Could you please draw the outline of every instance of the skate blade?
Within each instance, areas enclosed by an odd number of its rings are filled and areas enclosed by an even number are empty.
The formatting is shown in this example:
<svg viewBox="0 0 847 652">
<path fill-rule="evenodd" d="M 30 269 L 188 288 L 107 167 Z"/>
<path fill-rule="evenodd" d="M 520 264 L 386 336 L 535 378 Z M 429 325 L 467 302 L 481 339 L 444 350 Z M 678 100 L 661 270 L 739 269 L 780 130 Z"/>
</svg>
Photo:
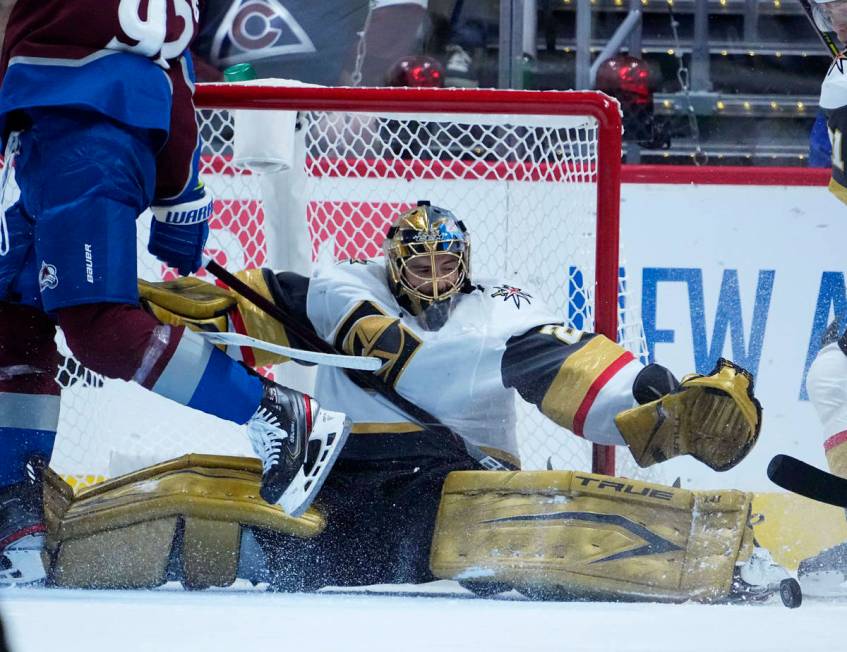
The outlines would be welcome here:
<svg viewBox="0 0 847 652">
<path fill-rule="evenodd" d="M 306 511 L 323 485 L 348 438 L 352 424 L 343 413 L 320 409 L 314 423 L 309 442 L 319 441 L 321 445 L 317 459 L 307 474 L 301 466 L 294 479 L 277 502 L 289 516 L 298 517 Z M 327 443 L 331 437 L 333 443 Z"/>
</svg>

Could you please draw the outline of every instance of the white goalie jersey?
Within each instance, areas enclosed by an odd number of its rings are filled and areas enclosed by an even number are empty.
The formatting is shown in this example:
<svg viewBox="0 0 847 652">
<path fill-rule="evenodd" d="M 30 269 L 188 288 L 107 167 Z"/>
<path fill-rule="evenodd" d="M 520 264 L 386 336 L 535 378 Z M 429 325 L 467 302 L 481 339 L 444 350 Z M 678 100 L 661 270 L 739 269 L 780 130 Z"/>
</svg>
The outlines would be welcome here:
<svg viewBox="0 0 847 652">
<path fill-rule="evenodd" d="M 615 414 L 634 405 L 631 388 L 634 377 L 643 366 L 630 354 L 604 337 L 564 328 L 559 317 L 543 304 L 533 290 L 493 280 L 478 280 L 469 292 L 459 295 L 445 324 L 437 330 L 427 330 L 400 306 L 387 285 L 383 260 L 369 261 L 321 262 L 309 279 L 293 273 L 264 271 L 264 280 L 275 301 L 312 328 L 318 336 L 346 354 L 376 356 L 384 362 L 376 374 L 385 384 L 412 403 L 428 411 L 457 434 L 493 457 L 519 467 L 515 401 L 518 394 L 559 424 L 596 442 L 615 444 L 623 443 L 613 423 Z M 414 456 L 442 456 L 449 447 L 443 438 L 423 428 L 386 398 L 359 386 L 341 369 L 321 366 L 317 373 L 315 394 L 325 408 L 346 413 L 355 426 L 342 454 L 347 458 L 392 459 Z M 297 336 L 288 332 L 286 337 L 292 346 L 298 346 Z"/>
<path fill-rule="evenodd" d="M 472 443 L 517 458 L 517 443 L 515 439 L 515 390 L 504 385 L 501 369 L 507 341 L 535 327 L 560 321 L 536 297 L 533 291 L 484 280 L 470 294 L 462 295 L 444 326 L 435 332 L 423 329 L 417 319 L 403 310 L 387 287 L 383 262 L 353 263 L 323 266 L 310 282 L 307 305 L 307 314 L 317 333 L 346 352 L 378 356 L 386 361 L 379 373 L 386 382 L 405 398 L 434 415 L 450 428 Z M 316 393 L 329 409 L 343 411 L 358 425 L 357 431 L 396 432 L 410 427 L 409 418 L 383 398 L 357 386 L 339 369 L 323 367 L 318 371 Z"/>
</svg>

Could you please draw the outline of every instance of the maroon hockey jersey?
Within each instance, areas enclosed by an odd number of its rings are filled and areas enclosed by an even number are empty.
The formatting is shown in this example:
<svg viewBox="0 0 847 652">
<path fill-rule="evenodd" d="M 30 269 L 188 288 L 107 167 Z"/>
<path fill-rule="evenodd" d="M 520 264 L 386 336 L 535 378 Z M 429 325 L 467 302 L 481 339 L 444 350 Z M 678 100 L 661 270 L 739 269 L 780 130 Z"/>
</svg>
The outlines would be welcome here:
<svg viewBox="0 0 847 652">
<path fill-rule="evenodd" d="M 157 198 L 175 197 L 186 186 L 192 171 L 192 160 L 197 144 L 197 130 L 193 104 L 193 67 L 187 51 L 197 32 L 202 0 L 18 0 L 11 12 L 0 57 L 0 119 L 5 136 L 9 116 L 28 107 L 69 106 L 97 111 L 128 125 L 161 131 L 163 148 L 159 156 Z"/>
</svg>

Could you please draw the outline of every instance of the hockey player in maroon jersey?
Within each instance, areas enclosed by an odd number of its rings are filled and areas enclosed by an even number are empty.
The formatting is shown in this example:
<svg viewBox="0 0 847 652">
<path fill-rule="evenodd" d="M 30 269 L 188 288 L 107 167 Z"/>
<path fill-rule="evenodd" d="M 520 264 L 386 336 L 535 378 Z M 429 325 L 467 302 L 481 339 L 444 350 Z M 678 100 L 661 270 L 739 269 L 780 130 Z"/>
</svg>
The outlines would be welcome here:
<svg viewBox="0 0 847 652">
<path fill-rule="evenodd" d="M 44 574 L 40 554 L 43 537 L 39 476 L 51 454 L 58 421 L 57 351 L 53 340 L 58 323 L 74 355 L 86 366 L 109 377 L 132 381 L 175 401 L 237 423 L 247 424 L 252 445 L 264 464 L 262 496 L 295 514 L 307 509 L 346 434 L 343 414 L 322 414 L 316 400 L 263 379 L 183 327 L 165 325 L 140 308 L 136 279 L 135 219 L 149 207 L 154 214 L 148 251 L 186 276 L 199 268 L 213 203 L 198 178 L 199 144 L 193 102 L 193 66 L 187 51 L 196 34 L 201 4 L 200 0 L 150 0 L 142 5 L 138 0 L 18 0 L 9 14 L 0 62 L 0 131 L 5 148 L 4 189 L 13 163 L 21 198 L 0 217 L 0 476 L 0 583 L 37 581 Z M 310 440 L 327 450 L 318 457 L 307 459 Z"/>
</svg>

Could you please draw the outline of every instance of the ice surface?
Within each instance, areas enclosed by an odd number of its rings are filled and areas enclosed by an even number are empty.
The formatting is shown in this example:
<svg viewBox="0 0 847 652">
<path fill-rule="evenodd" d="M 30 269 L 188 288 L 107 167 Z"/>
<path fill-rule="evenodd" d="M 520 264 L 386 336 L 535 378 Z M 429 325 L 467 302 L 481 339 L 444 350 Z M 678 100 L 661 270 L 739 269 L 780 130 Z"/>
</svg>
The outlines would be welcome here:
<svg viewBox="0 0 847 652">
<path fill-rule="evenodd" d="M 437 582 L 419 587 L 390 587 L 415 592 L 411 595 L 385 595 L 386 587 L 375 587 L 368 593 L 270 594 L 242 586 L 227 590 L 192 592 L 169 588 L 152 591 L 96 591 L 45 589 L 7 589 L 0 592 L 0 604 L 12 652 L 45 652 L 49 650 L 112 651 L 297 652 L 329 651 L 414 652 L 525 650 L 529 652 L 557 651 L 684 652 L 795 652 L 844 650 L 847 639 L 847 602 L 807 600 L 799 609 L 788 610 L 777 600 L 766 605 L 736 606 L 531 602 L 511 594 L 495 599 L 477 599 L 451 582 Z"/>
</svg>

